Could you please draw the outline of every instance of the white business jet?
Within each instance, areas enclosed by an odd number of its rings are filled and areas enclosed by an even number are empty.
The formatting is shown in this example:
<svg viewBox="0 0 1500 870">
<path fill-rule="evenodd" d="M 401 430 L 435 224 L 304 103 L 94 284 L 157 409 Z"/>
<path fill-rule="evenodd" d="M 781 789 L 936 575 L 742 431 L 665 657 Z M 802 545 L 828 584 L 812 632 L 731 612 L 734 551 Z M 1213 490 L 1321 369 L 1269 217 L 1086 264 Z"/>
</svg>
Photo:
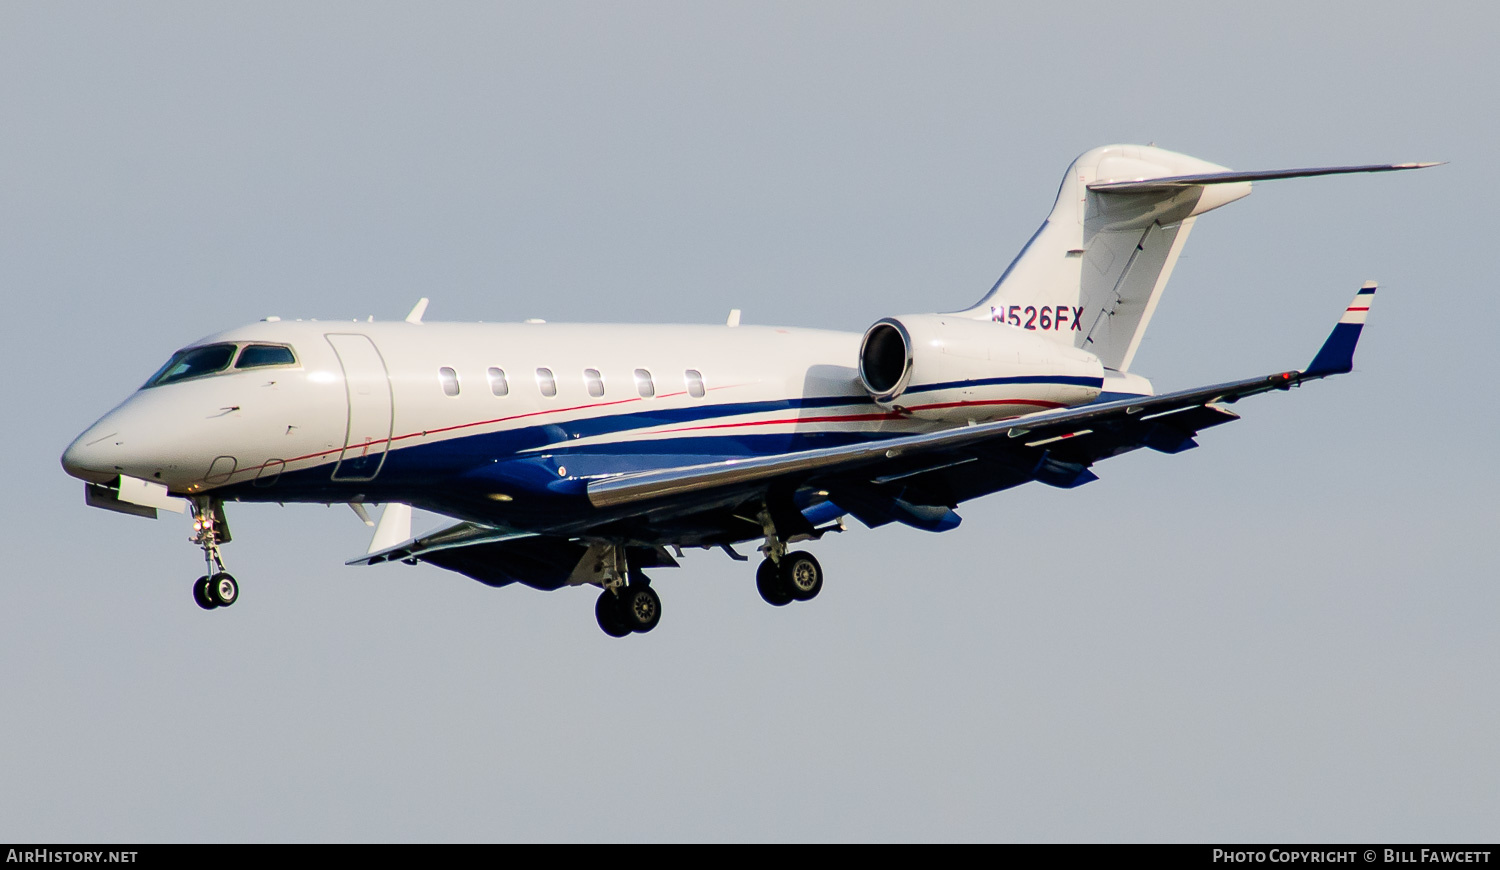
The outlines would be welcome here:
<svg viewBox="0 0 1500 870">
<path fill-rule="evenodd" d="M 742 561 L 734 545 L 759 540 L 758 592 L 773 606 L 808 600 L 820 593 L 824 573 L 812 554 L 788 547 L 843 529 L 848 515 L 873 528 L 893 521 L 935 532 L 955 528 L 963 501 L 1033 481 L 1070 489 L 1095 479 L 1095 462 L 1143 447 L 1172 454 L 1195 446 L 1196 432 L 1238 418 L 1225 406 L 1249 396 L 1348 371 L 1375 287 L 1365 284 L 1307 368 L 1160 395 L 1130 365 L 1197 216 L 1246 196 L 1257 180 L 1421 168 L 1435 164 L 1387 164 L 1242 173 L 1157 147 L 1116 145 L 1090 150 L 1069 166 L 1052 212 L 985 297 L 964 311 L 882 317 L 862 334 L 739 325 L 736 311 L 725 325 L 597 325 L 425 323 L 425 298 L 403 322 L 264 321 L 207 337 L 178 351 L 142 387 L 77 438 L 61 457 L 66 472 L 85 481 L 87 504 L 135 515 L 190 510 L 208 569 L 192 588 L 203 609 L 227 607 L 239 598 L 239 583 L 224 568 L 225 502 L 346 503 L 369 525 L 368 505 L 385 505 L 368 553 L 349 563 L 427 562 L 494 586 L 601 587 L 594 612 L 601 628 L 614 637 L 653 629 L 662 607 L 645 570 L 676 566 L 683 547 L 717 548 Z M 411 535 L 412 507 L 447 515 L 455 521 L 424 536 Z"/>
</svg>

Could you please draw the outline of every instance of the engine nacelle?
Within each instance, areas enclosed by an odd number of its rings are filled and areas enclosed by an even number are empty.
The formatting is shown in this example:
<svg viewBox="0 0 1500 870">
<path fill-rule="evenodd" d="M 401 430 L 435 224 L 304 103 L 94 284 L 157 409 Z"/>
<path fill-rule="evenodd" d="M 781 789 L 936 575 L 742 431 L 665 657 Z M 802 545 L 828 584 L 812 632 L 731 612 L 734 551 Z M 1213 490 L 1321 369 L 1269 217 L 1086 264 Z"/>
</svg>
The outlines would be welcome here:
<svg viewBox="0 0 1500 870">
<path fill-rule="evenodd" d="M 1103 366 L 1094 355 L 1009 324 L 938 314 L 917 314 L 881 319 L 866 331 L 858 358 L 861 383 L 878 405 L 924 419 L 960 422 L 1005 418 L 1041 410 L 1087 403 L 1098 397 L 1104 378 Z"/>
</svg>

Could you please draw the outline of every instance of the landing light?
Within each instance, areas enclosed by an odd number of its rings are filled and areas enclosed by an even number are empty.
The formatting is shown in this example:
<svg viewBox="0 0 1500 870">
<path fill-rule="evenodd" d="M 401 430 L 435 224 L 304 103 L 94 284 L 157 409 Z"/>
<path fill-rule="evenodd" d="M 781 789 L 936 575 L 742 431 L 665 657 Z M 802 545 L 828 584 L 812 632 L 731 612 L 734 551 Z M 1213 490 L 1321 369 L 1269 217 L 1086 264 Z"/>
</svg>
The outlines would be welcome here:
<svg viewBox="0 0 1500 870">
<path fill-rule="evenodd" d="M 492 493 L 487 497 L 492 500 L 499 502 L 509 502 L 513 501 L 512 496 L 502 493 Z"/>
</svg>

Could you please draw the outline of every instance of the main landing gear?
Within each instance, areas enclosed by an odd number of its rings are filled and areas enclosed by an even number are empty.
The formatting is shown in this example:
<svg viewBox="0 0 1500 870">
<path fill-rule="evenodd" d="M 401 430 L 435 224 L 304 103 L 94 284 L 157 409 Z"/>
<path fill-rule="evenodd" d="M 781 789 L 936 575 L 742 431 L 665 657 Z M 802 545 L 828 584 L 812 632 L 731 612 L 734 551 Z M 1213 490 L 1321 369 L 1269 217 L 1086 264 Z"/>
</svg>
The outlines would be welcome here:
<svg viewBox="0 0 1500 870">
<path fill-rule="evenodd" d="M 823 584 L 823 571 L 819 563 L 810 553 L 789 551 L 768 510 L 763 509 L 758 517 L 765 535 L 764 544 L 759 548 L 765 557 L 756 573 L 756 584 L 761 597 L 771 605 L 780 607 L 795 601 L 809 601 L 820 592 Z M 842 531 L 842 523 L 835 527 L 816 530 L 812 534 L 794 535 L 790 540 L 795 541 L 820 538 L 825 531 Z"/>
<path fill-rule="evenodd" d="M 595 542 L 583 556 L 577 569 L 589 582 L 603 587 L 595 606 L 596 619 L 601 629 L 611 637 L 622 637 L 634 633 L 645 633 L 655 629 L 661 618 L 661 600 L 650 586 L 650 581 L 640 569 L 628 565 L 626 548 L 618 542 Z"/>
<path fill-rule="evenodd" d="M 638 583 L 632 583 L 615 589 L 606 588 L 600 594 L 596 602 L 596 618 L 602 630 L 612 637 L 623 637 L 632 633 L 645 633 L 654 629 L 659 622 L 661 613 L 661 601 L 651 586 Z"/>
<path fill-rule="evenodd" d="M 230 606 L 238 600 L 239 590 L 237 581 L 226 570 L 219 546 L 231 539 L 221 500 L 198 497 L 192 501 L 195 534 L 189 540 L 202 548 L 208 573 L 194 581 L 193 598 L 201 608 L 208 610 Z"/>
<path fill-rule="evenodd" d="M 770 557 L 766 558 L 758 568 L 756 576 L 757 589 L 764 600 L 771 605 L 779 607 L 795 601 L 809 601 L 820 592 L 823 584 L 823 571 L 819 563 L 811 554 L 804 552 L 794 552 L 783 554 L 779 562 Z"/>
</svg>

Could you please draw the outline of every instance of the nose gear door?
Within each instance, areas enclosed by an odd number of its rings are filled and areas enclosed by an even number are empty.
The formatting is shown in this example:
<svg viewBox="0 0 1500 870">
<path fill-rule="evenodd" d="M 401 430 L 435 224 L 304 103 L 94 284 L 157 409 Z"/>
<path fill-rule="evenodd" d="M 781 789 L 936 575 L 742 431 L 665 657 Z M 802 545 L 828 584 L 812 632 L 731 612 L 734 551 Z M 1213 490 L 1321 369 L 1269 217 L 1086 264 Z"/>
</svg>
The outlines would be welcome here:
<svg viewBox="0 0 1500 870">
<path fill-rule="evenodd" d="M 382 357 L 370 338 L 359 334 L 326 334 L 327 339 L 337 354 L 344 373 L 348 408 L 345 444 L 331 478 L 338 481 L 364 481 L 373 479 L 382 468 L 392 431 L 393 419 L 393 401 L 390 380 Z"/>
</svg>

